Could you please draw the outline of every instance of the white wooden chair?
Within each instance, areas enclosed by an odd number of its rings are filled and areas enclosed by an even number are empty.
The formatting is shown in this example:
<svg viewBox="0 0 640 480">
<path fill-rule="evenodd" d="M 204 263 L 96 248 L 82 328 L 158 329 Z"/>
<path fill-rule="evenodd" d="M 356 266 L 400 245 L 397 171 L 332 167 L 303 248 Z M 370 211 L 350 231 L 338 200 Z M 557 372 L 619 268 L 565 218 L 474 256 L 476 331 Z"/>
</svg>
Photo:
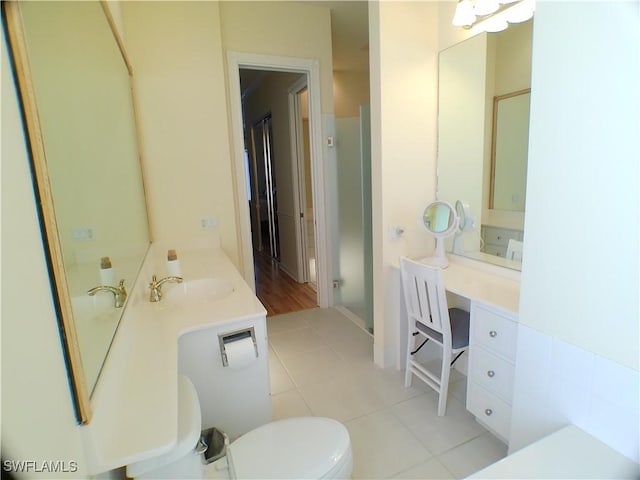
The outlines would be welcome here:
<svg viewBox="0 0 640 480">
<path fill-rule="evenodd" d="M 408 332 L 405 383 L 405 387 L 411 386 L 413 374 L 439 393 L 439 398 L 437 414 L 442 417 L 446 412 L 449 378 L 452 365 L 469 346 L 469 312 L 456 308 L 448 309 L 442 269 L 401 257 L 401 277 L 408 319 Z M 439 376 L 417 361 L 415 355 L 429 339 L 442 347 L 442 363 Z M 417 337 L 424 339 L 419 347 L 415 348 Z"/>
<path fill-rule="evenodd" d="M 522 261 L 523 247 L 523 242 L 512 239 L 509 239 L 506 256 L 507 260 Z"/>
</svg>

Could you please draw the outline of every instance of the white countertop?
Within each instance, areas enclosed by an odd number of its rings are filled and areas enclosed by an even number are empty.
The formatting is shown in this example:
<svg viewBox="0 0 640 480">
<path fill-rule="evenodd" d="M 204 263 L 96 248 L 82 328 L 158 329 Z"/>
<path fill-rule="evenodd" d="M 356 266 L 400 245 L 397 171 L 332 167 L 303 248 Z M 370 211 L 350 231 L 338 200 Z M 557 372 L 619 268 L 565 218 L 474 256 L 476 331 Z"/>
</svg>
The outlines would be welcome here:
<svg viewBox="0 0 640 480">
<path fill-rule="evenodd" d="M 447 254 L 449 261 L 448 267 L 443 269 L 445 286 L 447 291 L 476 302 L 482 303 L 515 316 L 518 315 L 520 291 L 520 272 L 480 262 L 455 255 Z"/>
<path fill-rule="evenodd" d="M 640 476 L 640 468 L 636 463 L 625 457 L 602 442 L 575 426 L 570 425 L 554 433 L 477 472 L 468 478 L 477 479 L 631 479 L 637 480 Z"/>
<path fill-rule="evenodd" d="M 519 281 L 458 263 L 452 261 L 444 271 L 444 280 L 447 291 L 464 297 L 474 301 L 487 304 L 517 316 L 519 307 L 520 287 Z"/>
<path fill-rule="evenodd" d="M 166 251 L 152 246 L 127 304 L 123 317 L 91 401 L 93 417 L 89 425 L 82 427 L 87 447 L 87 457 L 90 473 L 95 474 L 165 453 L 175 445 L 177 436 L 178 339 L 182 334 L 215 325 L 266 315 L 266 311 L 230 261 L 220 249 L 203 249 L 178 252 L 184 281 L 209 277 L 231 280 L 234 291 L 218 299 L 181 305 L 149 302 L 148 284 L 155 273 L 159 279 L 167 275 L 166 264 Z M 167 283 L 162 288 L 167 290 L 174 285 Z"/>
</svg>

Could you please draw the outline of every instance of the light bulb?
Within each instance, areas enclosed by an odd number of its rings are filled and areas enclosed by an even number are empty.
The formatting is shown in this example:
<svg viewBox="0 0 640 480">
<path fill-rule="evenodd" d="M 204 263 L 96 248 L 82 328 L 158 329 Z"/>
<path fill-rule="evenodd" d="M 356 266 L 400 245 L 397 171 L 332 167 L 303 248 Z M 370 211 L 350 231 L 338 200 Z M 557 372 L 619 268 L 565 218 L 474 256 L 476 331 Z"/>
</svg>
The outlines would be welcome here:
<svg viewBox="0 0 640 480">
<path fill-rule="evenodd" d="M 500 18 L 492 17 L 494 18 L 489 18 L 482 22 L 482 29 L 487 32 L 493 33 L 502 31 L 508 28 L 508 23 L 504 18 Z"/>
<path fill-rule="evenodd" d="M 460 0 L 456 7 L 456 9 L 452 23 L 455 26 L 471 26 L 475 22 L 476 18 L 471 0 Z"/>
<path fill-rule="evenodd" d="M 479 16 L 484 16 L 493 13 L 498 10 L 499 6 L 498 0 L 476 0 L 474 10 L 475 14 Z"/>
<path fill-rule="evenodd" d="M 531 0 L 524 0 L 508 8 L 505 12 L 506 18 L 509 23 L 521 23 L 526 21 L 533 17 L 535 6 L 535 1 Z"/>
</svg>

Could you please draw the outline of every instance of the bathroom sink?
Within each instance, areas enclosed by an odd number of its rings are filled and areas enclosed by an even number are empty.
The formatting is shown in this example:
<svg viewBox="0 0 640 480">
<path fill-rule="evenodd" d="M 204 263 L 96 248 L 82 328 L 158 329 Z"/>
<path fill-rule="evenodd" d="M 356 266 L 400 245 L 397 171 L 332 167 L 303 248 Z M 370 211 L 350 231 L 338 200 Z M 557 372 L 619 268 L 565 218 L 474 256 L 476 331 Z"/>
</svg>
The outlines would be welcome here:
<svg viewBox="0 0 640 480">
<path fill-rule="evenodd" d="M 235 290 L 232 282 L 226 279 L 216 278 L 203 278 L 199 279 L 188 280 L 178 284 L 168 284 L 163 287 L 162 303 L 179 304 L 187 302 L 195 302 L 216 300 L 224 297 L 230 294 Z"/>
</svg>

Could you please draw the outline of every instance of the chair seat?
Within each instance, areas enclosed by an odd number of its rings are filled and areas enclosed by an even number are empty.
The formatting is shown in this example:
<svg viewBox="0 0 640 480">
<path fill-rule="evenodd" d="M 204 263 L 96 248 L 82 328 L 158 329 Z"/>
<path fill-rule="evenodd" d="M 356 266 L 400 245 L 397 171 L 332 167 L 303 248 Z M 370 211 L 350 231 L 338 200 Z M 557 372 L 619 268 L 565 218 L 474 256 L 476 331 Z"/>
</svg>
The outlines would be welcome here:
<svg viewBox="0 0 640 480">
<path fill-rule="evenodd" d="M 451 323 L 452 343 L 452 349 L 457 349 L 466 348 L 469 344 L 470 313 L 458 308 L 448 308 Z M 442 344 L 442 334 L 428 327 L 420 322 L 416 321 L 416 327 L 421 331 L 441 344 Z"/>
</svg>

